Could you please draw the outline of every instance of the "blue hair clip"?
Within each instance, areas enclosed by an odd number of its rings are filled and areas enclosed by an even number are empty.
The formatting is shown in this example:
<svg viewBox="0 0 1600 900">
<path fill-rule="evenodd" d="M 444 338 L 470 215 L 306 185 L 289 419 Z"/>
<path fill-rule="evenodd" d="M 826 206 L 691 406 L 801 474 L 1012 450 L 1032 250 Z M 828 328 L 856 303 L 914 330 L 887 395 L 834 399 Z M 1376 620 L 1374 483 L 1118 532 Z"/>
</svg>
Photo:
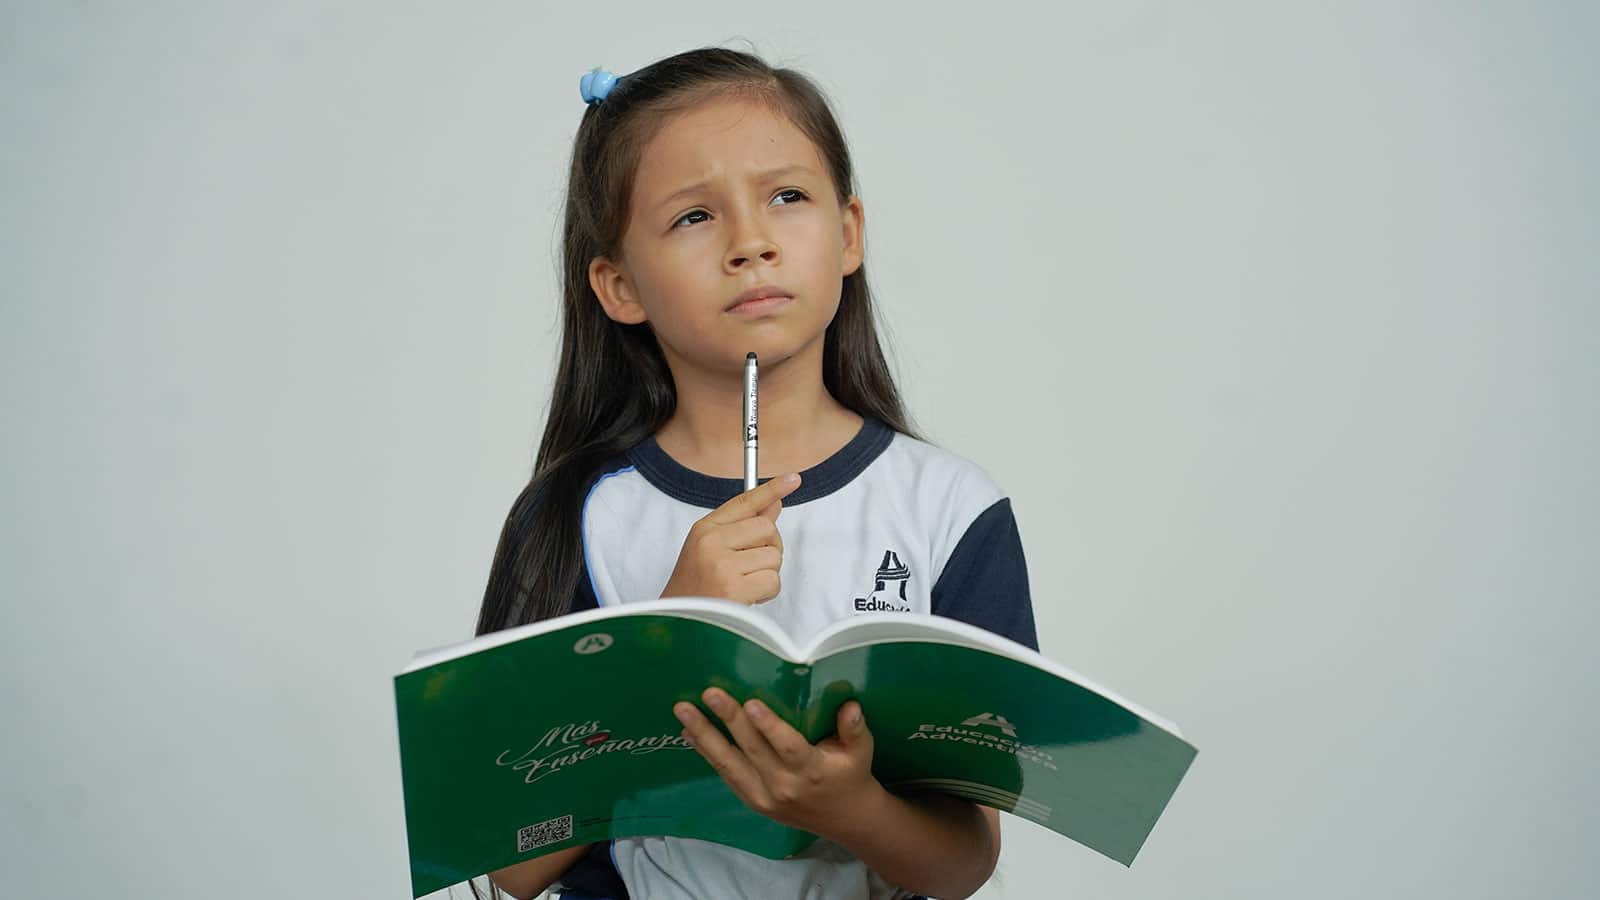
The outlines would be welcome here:
<svg viewBox="0 0 1600 900">
<path fill-rule="evenodd" d="M 582 76 L 580 80 L 580 92 L 583 100 L 590 106 L 604 101 L 616 84 L 618 79 L 614 74 L 599 68 L 595 68 Z"/>
</svg>

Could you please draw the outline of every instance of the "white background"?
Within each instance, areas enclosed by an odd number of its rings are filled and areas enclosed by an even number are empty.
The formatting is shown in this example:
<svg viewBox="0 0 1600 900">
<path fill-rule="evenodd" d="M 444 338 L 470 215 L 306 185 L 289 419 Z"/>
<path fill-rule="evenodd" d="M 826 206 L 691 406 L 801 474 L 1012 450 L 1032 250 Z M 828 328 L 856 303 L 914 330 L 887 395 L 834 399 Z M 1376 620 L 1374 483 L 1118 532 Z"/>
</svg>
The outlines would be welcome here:
<svg viewBox="0 0 1600 900">
<path fill-rule="evenodd" d="M 1201 754 L 1131 870 L 1008 816 L 1003 860 L 982 898 L 1592 897 L 1596 842 L 1597 360 L 1597 7 L 1591 3 L 1342 3 L 793 4 L 36 3 L 5 3 L 0 17 L 0 365 L 4 365 L 0 842 L 7 896 L 406 897 L 408 881 L 390 679 L 414 650 L 469 636 L 503 514 L 528 476 L 555 359 L 557 214 L 584 69 L 628 71 L 690 46 L 730 43 L 811 73 L 831 94 L 852 144 L 868 219 L 869 268 L 911 411 L 934 441 L 983 465 L 1015 498 L 1044 652 L 1180 724 Z"/>
</svg>

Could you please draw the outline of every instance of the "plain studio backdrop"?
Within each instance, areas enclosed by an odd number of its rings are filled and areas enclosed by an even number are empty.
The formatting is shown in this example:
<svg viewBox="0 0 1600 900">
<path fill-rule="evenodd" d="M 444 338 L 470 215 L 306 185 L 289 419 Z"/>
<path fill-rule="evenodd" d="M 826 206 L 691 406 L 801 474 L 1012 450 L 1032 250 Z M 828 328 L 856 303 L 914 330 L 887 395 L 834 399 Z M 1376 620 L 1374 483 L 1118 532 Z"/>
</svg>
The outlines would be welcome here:
<svg viewBox="0 0 1600 900">
<path fill-rule="evenodd" d="M 1044 653 L 1180 724 L 1200 755 L 1131 869 L 1008 815 L 1003 859 L 982 898 L 1581 897 L 1600 879 L 1596 751 L 1597 343 L 1600 76 L 1590 46 L 1600 24 L 1594 3 L 1349 3 L 783 4 L 36 3 L 5 3 L 0 32 L 0 278 L 3 282 L 4 497 L 0 850 L 10 897 L 407 897 L 408 882 L 391 679 L 415 650 L 469 637 L 505 510 L 529 476 L 557 347 L 557 216 L 584 70 L 599 64 L 622 73 L 699 44 L 739 46 L 811 73 L 832 96 L 859 165 L 871 276 L 910 410 L 932 440 L 984 466 L 1015 499 Z"/>
</svg>

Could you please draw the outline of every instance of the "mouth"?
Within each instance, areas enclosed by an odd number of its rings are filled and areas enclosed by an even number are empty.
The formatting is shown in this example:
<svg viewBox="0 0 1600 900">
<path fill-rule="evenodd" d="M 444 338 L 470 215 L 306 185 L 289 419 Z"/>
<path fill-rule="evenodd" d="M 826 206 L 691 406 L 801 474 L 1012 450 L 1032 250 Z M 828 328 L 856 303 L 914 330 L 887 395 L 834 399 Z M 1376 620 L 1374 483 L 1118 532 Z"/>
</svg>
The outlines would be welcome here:
<svg viewBox="0 0 1600 900">
<path fill-rule="evenodd" d="M 739 295 L 725 308 L 724 312 L 740 314 L 755 314 L 778 308 L 793 300 L 793 295 L 779 288 L 768 286 L 759 286 L 745 291 Z"/>
</svg>

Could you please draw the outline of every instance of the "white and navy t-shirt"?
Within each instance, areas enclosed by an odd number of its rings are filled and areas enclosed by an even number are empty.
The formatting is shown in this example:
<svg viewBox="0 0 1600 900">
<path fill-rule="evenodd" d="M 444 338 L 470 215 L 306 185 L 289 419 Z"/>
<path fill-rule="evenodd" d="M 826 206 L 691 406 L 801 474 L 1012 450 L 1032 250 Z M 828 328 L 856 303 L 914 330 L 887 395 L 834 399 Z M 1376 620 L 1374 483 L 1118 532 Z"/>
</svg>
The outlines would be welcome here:
<svg viewBox="0 0 1600 900">
<path fill-rule="evenodd" d="M 780 594 L 760 607 L 800 642 L 839 619 L 871 611 L 939 615 L 960 620 L 1037 649 L 1024 555 L 1009 500 L 980 468 L 954 455 L 869 419 L 847 445 L 819 465 L 802 472 L 802 485 L 784 499 L 778 525 L 784 543 Z M 604 468 L 594 479 L 583 508 L 582 537 L 588 578 L 581 579 L 573 610 L 658 599 L 674 568 L 690 525 L 742 491 L 742 480 L 706 476 L 679 465 L 650 438 Z M 596 846 L 562 881 L 579 891 L 616 895 L 614 869 L 633 898 L 775 897 L 880 900 L 910 896 L 885 882 L 842 848 L 820 839 L 798 856 L 776 862 L 712 843 L 678 838 L 629 838 Z"/>
</svg>

